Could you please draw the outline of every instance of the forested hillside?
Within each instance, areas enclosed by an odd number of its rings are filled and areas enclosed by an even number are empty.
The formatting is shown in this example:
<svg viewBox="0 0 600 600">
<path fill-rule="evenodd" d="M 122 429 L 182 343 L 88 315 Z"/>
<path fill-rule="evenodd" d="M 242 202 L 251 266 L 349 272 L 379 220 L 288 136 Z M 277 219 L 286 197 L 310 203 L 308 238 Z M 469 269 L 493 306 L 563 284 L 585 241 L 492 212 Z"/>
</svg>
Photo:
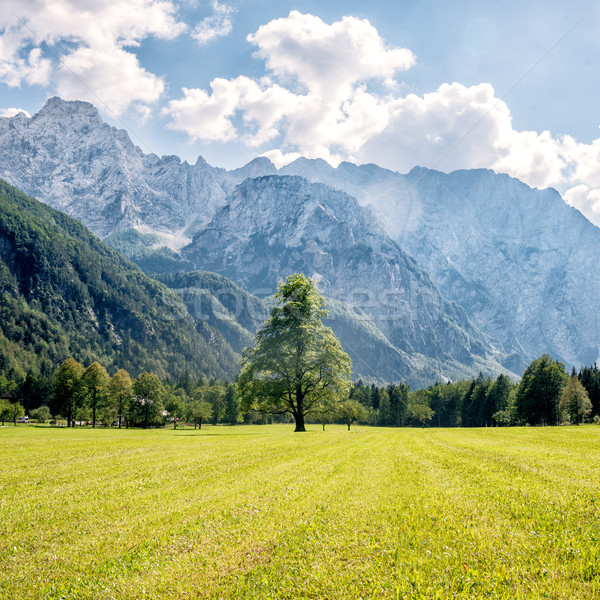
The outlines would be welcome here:
<svg viewBox="0 0 600 600">
<path fill-rule="evenodd" d="M 12 377 L 22 377 L 28 372 L 45 377 L 70 355 L 87 364 L 96 360 L 109 368 L 125 368 L 133 374 L 149 369 L 163 377 L 176 376 L 187 371 L 208 377 L 234 378 L 238 368 L 238 356 L 218 332 L 205 323 L 194 321 L 179 298 L 165 286 L 145 275 L 133 264 L 96 238 L 79 222 L 23 194 L 13 187 L 0 180 L 0 371 Z"/>
</svg>

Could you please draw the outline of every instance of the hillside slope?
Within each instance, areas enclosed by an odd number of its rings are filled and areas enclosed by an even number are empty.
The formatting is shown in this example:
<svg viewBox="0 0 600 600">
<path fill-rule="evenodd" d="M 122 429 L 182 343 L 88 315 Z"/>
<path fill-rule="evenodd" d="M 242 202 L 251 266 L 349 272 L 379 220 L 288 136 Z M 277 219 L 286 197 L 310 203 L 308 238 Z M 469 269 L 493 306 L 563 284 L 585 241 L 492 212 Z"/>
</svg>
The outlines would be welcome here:
<svg viewBox="0 0 600 600">
<path fill-rule="evenodd" d="M 0 180 L 0 354 L 3 358 L 2 371 L 17 375 L 29 371 L 48 374 L 68 355 L 87 363 L 97 360 L 112 369 L 123 367 L 136 374 L 144 370 L 151 370 L 162 376 L 176 376 L 185 371 L 209 377 L 235 377 L 239 358 L 218 332 L 206 324 L 192 320 L 180 299 L 163 285 L 142 273 L 136 266 L 100 241 L 77 221 L 23 194 L 13 187 Z"/>
</svg>

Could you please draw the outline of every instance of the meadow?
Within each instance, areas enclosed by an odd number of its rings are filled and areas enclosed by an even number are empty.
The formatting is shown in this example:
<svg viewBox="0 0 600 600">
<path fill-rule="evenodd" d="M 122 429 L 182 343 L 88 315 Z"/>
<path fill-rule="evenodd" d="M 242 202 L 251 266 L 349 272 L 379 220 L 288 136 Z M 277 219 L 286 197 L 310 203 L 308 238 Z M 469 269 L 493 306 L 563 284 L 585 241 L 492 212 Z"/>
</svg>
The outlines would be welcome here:
<svg viewBox="0 0 600 600">
<path fill-rule="evenodd" d="M 168 599 L 195 598 L 310 599 L 435 598 L 579 599 L 600 597 L 600 427 L 461 429 L 401 429 L 328 427 L 324 433 L 315 425 L 306 434 L 293 434 L 290 425 L 270 426 L 207 427 L 200 430 L 93 430 L 24 426 L 0 428 L 0 599 Z"/>
</svg>

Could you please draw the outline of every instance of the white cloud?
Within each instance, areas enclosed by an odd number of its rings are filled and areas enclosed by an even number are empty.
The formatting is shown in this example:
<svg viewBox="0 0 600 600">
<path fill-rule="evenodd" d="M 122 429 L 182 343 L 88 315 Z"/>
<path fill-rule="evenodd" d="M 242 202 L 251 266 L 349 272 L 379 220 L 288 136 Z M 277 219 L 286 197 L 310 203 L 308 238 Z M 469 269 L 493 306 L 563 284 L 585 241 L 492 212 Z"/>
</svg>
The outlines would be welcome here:
<svg viewBox="0 0 600 600">
<path fill-rule="evenodd" d="M 368 21 L 347 16 L 329 25 L 317 17 L 293 11 L 288 16 L 263 25 L 246 39 L 257 47 L 255 56 L 264 60 L 269 76 L 258 80 L 242 76 L 230 80 L 214 79 L 210 90 L 184 89 L 182 98 L 170 102 L 163 112 L 172 118 L 170 127 L 187 132 L 194 140 L 239 141 L 272 159 L 278 167 L 300 156 L 325 159 L 334 164 L 340 161 L 371 162 L 402 172 L 418 165 L 448 171 L 461 168 L 490 168 L 507 173 L 537 187 L 555 186 L 572 205 L 579 209 L 591 220 L 600 226 L 600 139 L 588 144 L 580 144 L 568 136 L 513 129 L 510 109 L 488 82 L 468 87 L 459 83 L 443 84 L 436 91 L 422 95 L 398 95 L 397 74 L 413 66 L 416 59 L 409 50 L 388 46 Z M 384 85 L 374 89 L 373 82 Z"/>
<path fill-rule="evenodd" d="M 231 17 L 235 11 L 233 7 L 228 5 L 219 3 L 217 0 L 213 0 L 212 4 L 213 14 L 200 22 L 195 28 L 191 34 L 193 38 L 197 40 L 200 45 L 205 45 L 216 38 L 227 36 L 232 30 L 232 22 Z"/>
<path fill-rule="evenodd" d="M 172 117 L 171 128 L 184 131 L 192 138 L 215 141 L 225 141 L 236 139 L 239 134 L 231 121 L 237 111 L 242 111 L 245 124 L 244 141 L 251 146 L 257 146 L 270 140 L 277 136 L 279 132 L 276 126 L 286 113 L 294 110 L 300 98 L 279 85 L 273 84 L 268 80 L 257 82 L 245 76 L 241 76 L 231 80 L 218 78 L 211 82 L 212 94 L 200 89 L 183 89 L 183 98 L 169 102 L 164 112 Z"/>
<path fill-rule="evenodd" d="M 334 162 L 344 157 L 344 149 L 354 150 L 360 147 L 369 136 L 381 131 L 387 125 L 387 115 L 379 97 L 368 92 L 366 85 L 369 81 L 378 80 L 391 88 L 396 74 L 414 63 L 415 57 L 409 50 L 387 46 L 368 21 L 349 17 L 329 25 L 317 17 L 292 11 L 287 18 L 274 20 L 247 38 L 258 47 L 257 56 L 264 58 L 271 75 L 258 81 L 242 76 L 231 80 L 215 79 L 211 84 L 211 93 L 200 89 L 183 89 L 183 98 L 169 102 L 164 112 L 172 117 L 171 127 L 186 132 L 194 139 L 227 141 L 239 138 L 248 146 L 259 147 L 268 142 L 278 142 L 293 152 L 299 152 L 308 157 L 323 157 Z M 242 128 L 233 125 L 237 114 L 242 116 Z"/>
<path fill-rule="evenodd" d="M 0 117 L 5 118 L 10 118 L 15 116 L 20 113 L 24 113 L 29 119 L 32 116 L 24 109 L 11 107 L 9 108 L 0 108 Z"/>
<path fill-rule="evenodd" d="M 112 113 L 121 114 L 135 101 L 137 112 L 144 111 L 143 107 L 158 100 L 164 89 L 164 81 L 140 67 L 136 56 L 118 47 L 109 47 L 103 50 L 81 47 L 62 58 L 60 65 L 55 77 L 58 95 L 67 100 L 87 100 L 101 108 L 107 107 Z"/>
<path fill-rule="evenodd" d="M 267 69 L 282 79 L 294 78 L 312 93 L 333 100 L 340 100 L 347 97 L 357 82 L 373 79 L 379 79 L 391 83 L 398 71 L 406 70 L 414 64 L 415 58 L 411 51 L 403 48 L 387 47 L 375 29 L 368 21 L 346 16 L 330 25 L 315 16 L 292 11 L 288 17 L 274 20 L 260 27 L 256 33 L 248 36 L 247 40 L 257 46 L 256 56 L 265 60 Z"/>
<path fill-rule="evenodd" d="M 23 82 L 30 84 L 48 85 L 51 69 L 51 60 L 42 58 L 40 48 L 22 48 L 23 43 L 21 37 L 13 32 L 8 32 L 0 36 L 0 83 L 4 83 L 11 87 L 18 87 Z"/>
<path fill-rule="evenodd" d="M 165 87 L 161 80 L 141 67 L 135 56 L 124 48 L 139 45 L 148 35 L 171 40 L 187 28 L 176 19 L 176 5 L 169 0 L 52 0 L 4 0 L 0 20 L 0 81 L 16 87 L 23 83 L 47 85 L 55 74 L 58 93 L 71 97 L 80 91 L 79 99 L 93 99 L 96 103 L 107 105 L 113 113 L 121 114 L 132 102 L 153 103 Z M 50 45 L 55 52 L 62 55 L 54 73 L 50 53 L 44 58 L 41 48 L 42 42 Z M 115 89 L 120 80 L 121 94 L 117 94 Z M 64 53 L 61 42 L 66 42 L 68 50 Z"/>
</svg>

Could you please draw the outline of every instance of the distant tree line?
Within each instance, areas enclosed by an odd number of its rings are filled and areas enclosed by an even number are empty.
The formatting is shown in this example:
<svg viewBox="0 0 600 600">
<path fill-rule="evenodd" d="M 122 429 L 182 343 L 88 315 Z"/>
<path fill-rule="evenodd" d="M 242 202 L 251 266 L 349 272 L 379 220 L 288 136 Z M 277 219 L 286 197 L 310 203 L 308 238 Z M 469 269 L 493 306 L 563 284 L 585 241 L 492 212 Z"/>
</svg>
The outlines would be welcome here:
<svg viewBox="0 0 600 600">
<path fill-rule="evenodd" d="M 600 371 L 596 365 L 585 367 L 568 375 L 563 364 L 544 354 L 529 365 L 518 384 L 514 383 L 507 375 L 500 374 L 495 380 L 480 373 L 477 378 L 455 382 L 439 382 L 425 389 L 412 391 L 404 384 L 381 387 L 364 385 L 361 381 L 355 383 L 350 395 L 361 403 L 368 411 L 370 422 L 375 425 L 394 426 L 478 427 L 520 425 L 556 425 L 564 423 L 578 424 L 590 419 L 600 420 Z"/>
<path fill-rule="evenodd" d="M 30 376 L 19 382 L 0 375 L 0 394 L 7 398 L 0 398 L 0 419 L 14 420 L 28 412 L 31 417 L 42 422 L 50 420 L 53 414 L 55 420 L 64 421 L 69 428 L 77 423 L 86 423 L 94 427 L 101 424 L 122 427 L 149 427 L 171 423 L 177 428 L 178 423 L 185 422 L 200 428 L 203 423 L 243 423 L 235 385 L 214 379 L 208 380 L 201 378 L 195 379 L 186 372 L 176 381 L 160 379 L 155 373 L 145 372 L 133 379 L 125 369 L 118 369 L 111 377 L 104 367 L 97 362 L 93 362 L 87 367 L 72 358 L 67 358 L 48 379 Z"/>
<path fill-rule="evenodd" d="M 577 424 L 591 420 L 600 421 L 600 370 L 596 364 L 568 374 L 563 365 L 546 354 L 530 363 L 517 385 L 505 374 L 494 379 L 480 375 L 473 379 L 454 382 L 439 382 L 424 389 L 412 390 L 406 384 L 368 385 L 360 381 L 354 383 L 346 400 L 325 406 L 307 421 L 324 425 L 330 423 L 358 423 L 391 427 L 483 427 L 488 426 Z M 198 428 L 205 424 L 269 423 L 290 421 L 290 416 L 265 414 L 254 411 L 242 412 L 237 384 L 211 379 L 196 378 L 186 372 L 176 380 L 162 379 L 152 372 L 144 372 L 133 379 L 125 369 L 118 369 L 112 376 L 96 361 L 87 367 L 70 357 L 49 377 L 28 375 L 20 380 L 13 380 L 0 373 L 0 422 L 15 422 L 26 414 L 41 422 L 49 421 L 52 415 L 72 426 L 76 423 L 105 424 L 123 427 L 151 427 L 168 423 L 175 427 L 182 422 Z"/>
</svg>

